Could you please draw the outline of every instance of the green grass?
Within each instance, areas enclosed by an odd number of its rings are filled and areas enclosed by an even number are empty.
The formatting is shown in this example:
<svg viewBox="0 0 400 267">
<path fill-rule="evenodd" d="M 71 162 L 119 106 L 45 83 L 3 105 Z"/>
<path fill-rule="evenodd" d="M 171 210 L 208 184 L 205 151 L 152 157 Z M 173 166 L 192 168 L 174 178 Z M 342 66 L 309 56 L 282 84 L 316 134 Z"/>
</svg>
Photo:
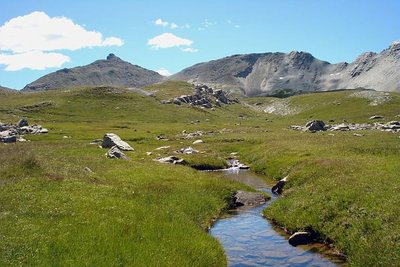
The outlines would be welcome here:
<svg viewBox="0 0 400 267">
<path fill-rule="evenodd" d="M 0 98 L 0 122 L 16 122 L 21 117 L 26 117 L 31 124 L 40 124 L 50 130 L 49 135 L 27 135 L 28 142 L 13 144 L 0 144 L 0 266 L 32 265 L 39 266 L 119 266 L 222 266 L 227 264 L 222 248 L 205 230 L 213 218 L 219 216 L 226 206 L 228 195 L 243 186 L 191 168 L 222 168 L 231 152 L 238 152 L 242 162 L 250 164 L 253 170 L 276 179 L 290 174 L 284 197 L 275 202 L 265 211 L 265 215 L 290 230 L 312 228 L 346 254 L 351 266 L 394 266 L 399 261 L 400 213 L 399 206 L 400 140 L 398 134 L 375 131 L 364 131 L 365 137 L 355 137 L 352 132 L 335 132 L 333 137 L 326 132 L 312 134 L 288 130 L 291 124 L 303 125 L 311 119 L 357 122 L 368 122 L 369 115 L 384 115 L 387 121 L 396 119 L 395 115 L 400 114 L 400 95 L 393 93 L 389 102 L 379 106 L 369 106 L 367 100 L 348 97 L 352 92 L 333 92 L 295 96 L 287 99 L 291 106 L 301 111 L 297 114 L 288 116 L 266 114 L 241 104 L 224 106 L 213 111 L 182 105 L 160 104 L 162 100 L 189 93 L 192 86 L 181 82 L 169 82 L 144 88 L 156 94 L 151 97 L 129 92 L 121 88 L 83 88 L 65 91 L 7 95 Z M 88 143 L 92 140 L 100 138 L 107 132 L 114 132 L 136 149 L 126 154 L 132 159 L 128 161 L 109 160 L 104 155 L 106 151 Z M 194 155 L 176 155 L 186 159 L 190 166 L 163 165 L 152 160 L 157 157 L 172 155 L 175 151 L 190 145 L 202 153 Z M 242 103 L 267 105 L 275 99 L 269 98 L 242 99 Z M 205 135 L 191 139 L 183 139 L 182 130 L 188 132 L 203 131 Z M 195 139 L 205 140 L 204 144 L 192 145 Z M 156 140 L 157 135 L 163 135 L 169 140 Z M 51 100 L 51 105 L 36 105 Z M 89 167 L 94 173 L 85 172 L 84 167 Z M 154 150 L 162 146 L 170 146 L 166 149 Z"/>
</svg>

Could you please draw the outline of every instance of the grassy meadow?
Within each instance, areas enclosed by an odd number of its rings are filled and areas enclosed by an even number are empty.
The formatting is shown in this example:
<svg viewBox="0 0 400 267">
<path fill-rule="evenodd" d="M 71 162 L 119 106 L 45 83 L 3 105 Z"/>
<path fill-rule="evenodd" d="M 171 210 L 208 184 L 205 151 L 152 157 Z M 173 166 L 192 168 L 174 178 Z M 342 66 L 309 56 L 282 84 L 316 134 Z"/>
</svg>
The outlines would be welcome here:
<svg viewBox="0 0 400 267">
<path fill-rule="evenodd" d="M 222 213 L 232 192 L 245 186 L 184 166 L 158 164 L 153 158 L 172 155 L 175 150 L 190 146 L 202 152 L 195 155 L 181 155 L 193 167 L 223 167 L 231 152 L 237 152 L 242 162 L 250 165 L 253 170 L 275 179 L 290 176 L 283 196 L 265 211 L 265 216 L 289 230 L 313 229 L 347 255 L 349 266 L 395 266 L 400 260 L 400 202 L 399 198 L 400 148 L 399 134 L 378 131 L 332 132 L 308 133 L 289 130 L 291 124 L 304 125 L 309 119 L 316 119 L 355 122 L 370 122 L 369 117 L 377 114 L 385 116 L 384 121 L 395 120 L 400 111 L 400 94 L 391 93 L 390 100 L 379 106 L 369 106 L 369 100 L 350 96 L 351 92 L 331 92 L 296 96 L 285 99 L 287 105 L 298 112 L 284 116 L 263 113 L 261 108 L 279 100 L 265 97 L 241 99 L 242 104 L 227 105 L 211 110 L 183 105 L 161 104 L 160 101 L 191 92 L 190 85 L 180 82 L 169 82 L 143 88 L 154 93 L 152 97 L 130 92 L 120 88 L 84 88 L 53 92 L 0 95 L 0 122 L 15 123 L 23 116 L 32 124 L 39 124 L 50 130 L 48 135 L 26 135 L 27 142 L 0 145 L 0 266 L 225 266 L 226 261 L 222 246 L 204 230 Z M 133 147 L 134 151 L 126 153 L 130 161 L 107 159 L 104 155 L 107 151 L 89 143 L 109 132 L 116 133 Z M 203 131 L 205 135 L 192 139 L 183 138 L 182 131 L 190 132 Z M 203 139 L 205 144 L 191 145 L 195 139 Z M 353 136 L 355 132 L 365 134 L 361 137 Z M 94 172 L 84 171 L 86 166 Z M 167 139 L 156 140 L 161 135 Z M 165 145 L 165 149 L 155 150 Z"/>
</svg>

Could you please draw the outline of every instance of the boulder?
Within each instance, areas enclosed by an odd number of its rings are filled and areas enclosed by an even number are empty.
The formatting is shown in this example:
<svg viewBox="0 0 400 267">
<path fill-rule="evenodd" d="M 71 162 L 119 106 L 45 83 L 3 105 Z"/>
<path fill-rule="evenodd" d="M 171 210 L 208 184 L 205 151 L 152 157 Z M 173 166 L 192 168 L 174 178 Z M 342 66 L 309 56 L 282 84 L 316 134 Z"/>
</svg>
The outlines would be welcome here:
<svg viewBox="0 0 400 267">
<path fill-rule="evenodd" d="M 7 143 L 13 143 L 17 142 L 17 136 L 13 135 L 15 136 L 0 136 L 0 142 Z"/>
<path fill-rule="evenodd" d="M 225 104 L 228 104 L 229 101 L 224 92 L 225 91 L 223 91 L 219 89 L 220 90 L 215 90 L 214 93 L 214 95 L 216 98 L 217 99 L 221 102 Z"/>
<path fill-rule="evenodd" d="M 262 193 L 258 192 L 249 192 L 240 190 L 238 191 L 237 191 L 233 194 L 231 199 L 230 208 L 234 208 L 242 206 L 253 206 L 260 205 L 264 204 L 267 200 L 266 196 Z"/>
<path fill-rule="evenodd" d="M 325 123 L 323 121 L 319 120 L 315 120 L 307 122 L 306 127 L 305 125 L 305 130 L 312 131 L 312 132 L 319 131 L 324 131 L 325 129 Z"/>
<path fill-rule="evenodd" d="M 130 159 L 116 146 L 113 146 L 106 154 L 107 157 L 113 159 L 122 159 L 126 160 Z"/>
<path fill-rule="evenodd" d="M 108 133 L 104 135 L 102 144 L 102 148 L 113 148 L 111 147 L 116 146 L 120 149 L 126 151 L 132 151 L 133 149 L 129 144 L 124 141 L 122 141 L 120 137 L 117 135 L 113 133 Z"/>
<path fill-rule="evenodd" d="M 169 157 L 160 158 L 156 158 L 155 161 L 162 163 L 175 164 L 185 165 L 186 163 L 187 162 L 183 159 L 181 159 L 177 157 L 173 156 L 169 156 Z"/>
<path fill-rule="evenodd" d="M 17 123 L 18 128 L 19 127 L 28 126 L 29 125 L 27 119 L 23 118 Z"/>
<path fill-rule="evenodd" d="M 199 153 L 199 151 L 194 149 L 191 147 L 186 147 L 188 148 L 183 148 L 178 151 L 177 152 L 185 154 L 195 154 Z"/>
<path fill-rule="evenodd" d="M 271 189 L 272 192 L 276 194 L 281 194 L 283 190 L 283 188 L 287 181 L 288 176 L 285 177 L 277 182 Z"/>
<path fill-rule="evenodd" d="M 203 140 L 199 139 L 200 140 L 196 140 L 191 144 L 202 144 L 205 142 Z"/>
<path fill-rule="evenodd" d="M 312 236 L 309 232 L 297 232 L 295 233 L 289 237 L 288 241 L 290 245 L 294 246 L 308 244 L 312 242 L 313 241 Z"/>
</svg>

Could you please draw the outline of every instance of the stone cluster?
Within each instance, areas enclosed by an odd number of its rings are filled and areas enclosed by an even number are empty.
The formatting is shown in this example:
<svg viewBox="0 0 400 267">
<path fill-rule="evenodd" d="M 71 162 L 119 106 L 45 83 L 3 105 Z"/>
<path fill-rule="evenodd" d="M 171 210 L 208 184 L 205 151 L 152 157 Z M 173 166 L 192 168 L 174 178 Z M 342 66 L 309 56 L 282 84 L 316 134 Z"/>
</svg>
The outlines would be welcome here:
<svg viewBox="0 0 400 267">
<path fill-rule="evenodd" d="M 222 90 L 216 90 L 206 85 L 195 85 L 195 93 L 192 95 L 182 95 L 176 98 L 169 100 L 165 100 L 161 103 L 168 104 L 177 104 L 175 105 L 188 104 L 194 106 L 198 106 L 204 108 L 210 109 L 214 107 L 220 107 L 224 104 L 238 103 L 238 99 L 232 99 Z"/>
<path fill-rule="evenodd" d="M 48 133 L 48 130 L 40 125 L 29 125 L 28 121 L 26 119 L 22 119 L 16 124 L 6 124 L 0 123 L 0 142 L 7 143 L 14 143 L 18 141 L 27 141 L 21 137 L 20 136 L 20 135 L 31 134 L 44 134 Z"/>
<path fill-rule="evenodd" d="M 294 130 L 313 132 L 322 131 L 344 131 L 367 130 L 378 130 L 396 133 L 400 133 L 400 121 L 392 121 L 385 123 L 380 122 L 359 124 L 355 123 L 346 123 L 327 125 L 322 121 L 318 120 L 308 122 L 305 126 L 292 125 L 290 128 Z"/>
</svg>

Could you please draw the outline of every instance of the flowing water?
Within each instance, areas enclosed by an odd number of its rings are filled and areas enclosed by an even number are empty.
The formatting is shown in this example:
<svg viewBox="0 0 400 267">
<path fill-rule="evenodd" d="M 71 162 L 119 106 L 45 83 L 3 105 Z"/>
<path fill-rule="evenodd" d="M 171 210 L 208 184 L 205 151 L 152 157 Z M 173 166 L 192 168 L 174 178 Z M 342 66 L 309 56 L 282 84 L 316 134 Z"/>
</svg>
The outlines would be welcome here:
<svg viewBox="0 0 400 267">
<path fill-rule="evenodd" d="M 225 217 L 220 219 L 214 224 L 210 230 L 210 234 L 218 239 L 223 246 L 227 256 L 229 266 L 325 266 L 338 266 L 318 252 L 317 246 L 300 246 L 294 247 L 290 245 L 283 235 L 278 233 L 273 227 L 270 222 L 263 217 L 261 213 L 277 197 L 271 193 L 270 186 L 263 179 L 248 171 L 230 170 L 225 172 L 225 177 L 231 180 L 235 180 L 250 186 L 258 190 L 269 193 L 273 198 L 265 204 L 255 207 L 239 208 L 230 213 Z"/>
</svg>

